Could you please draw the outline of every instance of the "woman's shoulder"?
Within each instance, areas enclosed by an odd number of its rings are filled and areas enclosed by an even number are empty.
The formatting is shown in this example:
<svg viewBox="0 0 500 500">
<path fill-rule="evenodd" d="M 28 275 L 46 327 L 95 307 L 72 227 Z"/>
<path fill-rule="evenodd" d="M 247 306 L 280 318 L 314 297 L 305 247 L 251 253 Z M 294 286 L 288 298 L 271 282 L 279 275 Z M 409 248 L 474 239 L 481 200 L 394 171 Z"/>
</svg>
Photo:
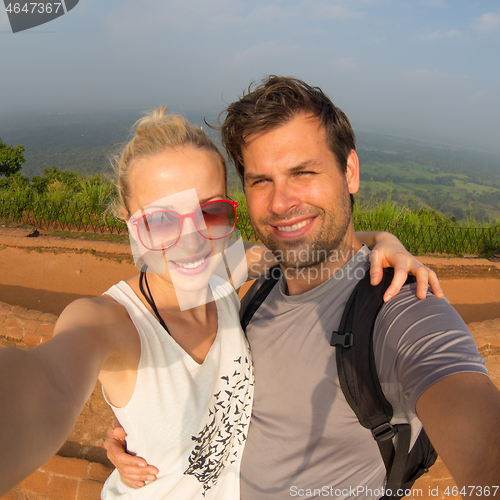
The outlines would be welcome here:
<svg viewBox="0 0 500 500">
<path fill-rule="evenodd" d="M 96 297 L 80 298 L 71 303 L 63 310 L 56 323 L 55 334 L 59 334 L 69 330 L 73 331 L 77 329 L 84 331 L 88 331 L 94 334 L 102 334 L 109 331 L 116 331 L 117 327 L 121 328 L 132 324 L 125 307 L 117 302 L 110 295 L 103 295 Z"/>
<path fill-rule="evenodd" d="M 101 322 L 102 319 L 114 316 L 118 316 L 126 309 L 109 295 L 102 295 L 95 297 L 87 297 L 78 299 L 69 304 L 63 311 L 60 317 L 67 315 L 73 315 L 87 321 L 94 321 Z"/>
<path fill-rule="evenodd" d="M 138 334 L 124 306 L 118 303 L 111 297 L 107 295 L 78 299 L 67 306 L 58 319 L 54 331 L 54 336 L 64 335 L 75 336 L 81 339 L 85 336 L 95 347 L 100 346 L 104 352 L 108 352 L 108 359 L 135 360 L 140 352 L 140 346 Z"/>
</svg>

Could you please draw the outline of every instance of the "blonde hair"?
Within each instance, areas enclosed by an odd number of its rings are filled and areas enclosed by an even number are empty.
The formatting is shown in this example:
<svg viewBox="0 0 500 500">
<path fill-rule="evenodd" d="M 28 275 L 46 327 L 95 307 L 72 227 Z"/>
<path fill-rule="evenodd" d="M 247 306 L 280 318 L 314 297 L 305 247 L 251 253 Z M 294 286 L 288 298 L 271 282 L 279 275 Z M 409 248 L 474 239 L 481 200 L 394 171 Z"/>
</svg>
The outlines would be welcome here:
<svg viewBox="0 0 500 500">
<path fill-rule="evenodd" d="M 160 154 L 166 150 L 188 145 L 215 153 L 221 161 L 224 172 L 225 181 L 227 184 L 227 170 L 224 158 L 216 146 L 202 129 L 191 124 L 183 117 L 179 115 L 167 114 L 167 107 L 158 107 L 147 114 L 134 124 L 135 132 L 133 138 L 126 144 L 121 153 L 113 159 L 116 176 L 116 184 L 122 208 L 129 212 L 127 201 L 130 195 L 130 185 L 129 180 L 132 163 L 137 159 Z"/>
</svg>

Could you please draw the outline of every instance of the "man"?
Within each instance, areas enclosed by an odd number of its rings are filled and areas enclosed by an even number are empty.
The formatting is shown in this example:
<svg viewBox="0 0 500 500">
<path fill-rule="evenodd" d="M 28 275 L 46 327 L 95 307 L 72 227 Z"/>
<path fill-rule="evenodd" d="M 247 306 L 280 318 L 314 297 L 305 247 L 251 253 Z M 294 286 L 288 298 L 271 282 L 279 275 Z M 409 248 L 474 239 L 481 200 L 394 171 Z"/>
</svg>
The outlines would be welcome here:
<svg viewBox="0 0 500 500">
<path fill-rule="evenodd" d="M 359 166 L 354 135 L 347 117 L 318 89 L 291 78 L 271 77 L 229 106 L 222 128 L 223 142 L 236 166 L 244 186 L 249 215 L 257 235 L 282 264 L 283 276 L 258 310 L 246 329 L 254 361 L 256 381 L 252 417 L 241 468 L 241 498 L 245 500 L 324 496 L 378 498 L 385 481 L 385 467 L 371 432 L 361 426 L 340 389 L 334 353 L 329 344 L 331 332 L 337 330 L 348 297 L 367 269 L 368 251 L 356 240 L 352 220 L 352 196 L 359 189 Z M 394 409 L 394 422 L 411 422 L 414 437 L 419 433 L 420 421 L 460 488 L 468 486 L 467 495 L 482 496 L 480 487 L 497 485 L 500 477 L 500 393 L 491 382 L 467 328 L 456 312 L 445 302 L 432 297 L 418 302 L 412 285 L 384 306 L 378 317 L 374 332 L 374 350 L 380 382 Z M 242 311 L 260 285 L 259 279 L 242 302 Z"/>
</svg>

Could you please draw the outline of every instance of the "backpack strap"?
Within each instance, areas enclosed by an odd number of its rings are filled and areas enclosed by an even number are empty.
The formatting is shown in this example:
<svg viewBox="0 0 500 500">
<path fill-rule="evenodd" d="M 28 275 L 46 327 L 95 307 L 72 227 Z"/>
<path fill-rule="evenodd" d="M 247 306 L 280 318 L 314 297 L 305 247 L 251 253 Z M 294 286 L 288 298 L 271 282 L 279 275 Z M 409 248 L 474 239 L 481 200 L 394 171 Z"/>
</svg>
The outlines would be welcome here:
<svg viewBox="0 0 500 500">
<path fill-rule="evenodd" d="M 393 410 L 382 390 L 376 369 L 373 347 L 373 331 L 376 318 L 384 303 L 383 296 L 394 275 L 393 269 L 385 269 L 381 283 L 375 287 L 371 285 L 368 273 L 356 286 L 345 307 L 338 332 L 332 334 L 331 345 L 336 347 L 337 366 L 340 384 L 347 401 L 355 413 L 361 425 L 370 430 L 379 447 L 387 472 L 386 498 L 399 498 L 395 491 L 401 487 L 411 440 L 411 428 L 409 424 L 391 425 Z M 393 438 L 397 435 L 397 447 L 393 446 Z M 411 279 L 406 282 L 415 281 Z"/>
<path fill-rule="evenodd" d="M 279 265 L 271 268 L 262 285 L 248 303 L 241 319 L 241 325 L 244 332 L 246 332 L 246 329 L 254 314 L 267 297 L 282 275 L 282 271 Z"/>
</svg>

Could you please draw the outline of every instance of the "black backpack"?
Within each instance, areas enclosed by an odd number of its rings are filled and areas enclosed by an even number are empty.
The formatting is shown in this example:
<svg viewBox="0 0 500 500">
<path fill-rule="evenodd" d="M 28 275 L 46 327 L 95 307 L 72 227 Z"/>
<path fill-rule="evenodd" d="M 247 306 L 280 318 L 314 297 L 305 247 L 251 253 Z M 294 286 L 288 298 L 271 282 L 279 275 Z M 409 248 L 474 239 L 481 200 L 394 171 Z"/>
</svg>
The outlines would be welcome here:
<svg viewBox="0 0 500 500">
<path fill-rule="evenodd" d="M 415 480 L 427 472 L 436 460 L 437 455 L 423 428 L 410 452 L 411 428 L 408 423 L 392 425 L 393 408 L 383 393 L 376 370 L 373 349 L 373 330 L 377 315 L 384 303 L 383 296 L 393 277 L 393 269 L 385 269 L 382 281 L 378 286 L 372 286 L 369 279 L 369 273 L 357 284 L 345 307 L 338 332 L 332 332 L 331 345 L 336 347 L 336 354 L 339 380 L 345 397 L 363 427 L 370 429 L 379 447 L 387 472 L 387 481 L 384 499 L 399 499 L 408 494 Z M 242 317 L 241 324 L 244 331 L 255 313 L 281 277 L 281 270 L 278 266 L 273 268 L 247 306 Z M 407 283 L 415 282 L 414 277 L 409 277 Z M 396 448 L 393 443 L 393 438 L 397 435 Z"/>
</svg>

